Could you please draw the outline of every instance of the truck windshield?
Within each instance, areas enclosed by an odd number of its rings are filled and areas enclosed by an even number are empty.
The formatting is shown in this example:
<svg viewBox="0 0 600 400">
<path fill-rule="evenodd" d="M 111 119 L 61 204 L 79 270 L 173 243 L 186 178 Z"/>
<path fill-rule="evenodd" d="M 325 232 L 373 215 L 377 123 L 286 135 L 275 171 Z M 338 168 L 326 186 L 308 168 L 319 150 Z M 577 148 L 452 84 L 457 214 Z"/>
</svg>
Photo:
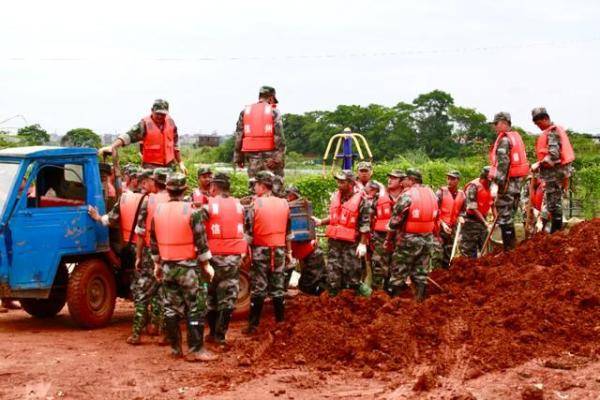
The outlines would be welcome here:
<svg viewBox="0 0 600 400">
<path fill-rule="evenodd" d="M 0 211 L 4 210 L 5 203 L 10 193 L 11 186 L 16 175 L 19 169 L 19 163 L 0 163 Z"/>
</svg>

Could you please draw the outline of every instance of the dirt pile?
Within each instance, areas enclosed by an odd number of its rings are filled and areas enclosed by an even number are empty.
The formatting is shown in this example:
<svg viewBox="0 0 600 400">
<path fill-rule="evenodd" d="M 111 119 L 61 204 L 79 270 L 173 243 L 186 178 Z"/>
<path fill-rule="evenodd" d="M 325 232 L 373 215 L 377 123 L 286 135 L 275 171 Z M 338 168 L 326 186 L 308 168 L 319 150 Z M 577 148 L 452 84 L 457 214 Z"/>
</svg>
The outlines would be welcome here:
<svg viewBox="0 0 600 400">
<path fill-rule="evenodd" d="M 333 299 L 323 294 L 320 298 L 300 297 L 290 311 L 285 326 L 276 333 L 271 347 L 261 358 L 263 362 L 292 362 L 298 360 L 318 368 L 329 369 L 344 366 L 379 371 L 405 370 L 418 365 L 427 365 L 439 374 L 456 374 L 462 378 L 473 378 L 487 372 L 517 365 L 534 358 L 556 355 L 566 351 L 585 356 L 600 355 L 600 219 L 576 225 L 569 233 L 542 236 L 522 244 L 513 252 L 488 256 L 478 260 L 458 259 L 451 271 L 436 271 L 432 276 L 444 289 L 444 293 L 434 293 L 424 304 L 417 304 L 410 298 L 389 299 L 385 294 L 377 293 L 369 299 L 356 297 L 351 293 L 343 293 Z"/>
</svg>

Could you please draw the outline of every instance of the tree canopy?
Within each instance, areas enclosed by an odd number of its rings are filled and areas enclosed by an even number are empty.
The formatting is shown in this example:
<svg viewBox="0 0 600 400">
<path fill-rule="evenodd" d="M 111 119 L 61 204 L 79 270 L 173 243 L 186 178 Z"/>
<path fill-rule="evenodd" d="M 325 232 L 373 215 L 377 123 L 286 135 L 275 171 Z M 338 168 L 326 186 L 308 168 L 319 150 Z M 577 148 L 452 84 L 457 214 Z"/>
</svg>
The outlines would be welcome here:
<svg viewBox="0 0 600 400">
<path fill-rule="evenodd" d="M 19 129 L 17 135 L 23 144 L 31 146 L 36 145 L 42 145 L 47 144 L 50 140 L 50 135 L 38 124 L 34 124 Z"/>
<path fill-rule="evenodd" d="M 62 137 L 61 142 L 61 146 L 74 147 L 93 147 L 97 148 L 101 147 L 101 140 L 99 136 L 94 132 L 90 129 L 86 128 L 77 128 L 69 131 Z"/>
</svg>

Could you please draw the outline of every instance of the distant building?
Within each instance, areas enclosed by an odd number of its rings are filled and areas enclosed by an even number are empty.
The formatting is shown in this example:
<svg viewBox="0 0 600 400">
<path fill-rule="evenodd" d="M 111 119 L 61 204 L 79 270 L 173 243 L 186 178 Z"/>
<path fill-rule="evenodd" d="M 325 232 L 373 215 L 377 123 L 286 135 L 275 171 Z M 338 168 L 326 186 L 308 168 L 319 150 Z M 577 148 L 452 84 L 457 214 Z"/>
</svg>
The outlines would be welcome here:
<svg viewBox="0 0 600 400">
<path fill-rule="evenodd" d="M 195 145 L 197 147 L 216 147 L 220 145 L 222 141 L 222 136 L 216 135 L 217 134 L 213 134 L 209 135 L 198 135 Z"/>
</svg>

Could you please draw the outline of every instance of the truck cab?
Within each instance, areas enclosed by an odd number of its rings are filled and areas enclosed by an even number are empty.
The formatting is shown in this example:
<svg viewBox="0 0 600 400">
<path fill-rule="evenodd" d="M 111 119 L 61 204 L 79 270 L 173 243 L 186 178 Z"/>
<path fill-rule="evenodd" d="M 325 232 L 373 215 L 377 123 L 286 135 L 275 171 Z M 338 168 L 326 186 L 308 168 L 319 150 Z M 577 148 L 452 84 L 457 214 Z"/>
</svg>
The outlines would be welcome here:
<svg viewBox="0 0 600 400">
<path fill-rule="evenodd" d="M 36 317 L 50 317 L 55 315 L 68 303 L 69 311 L 73 319 L 83 327 L 92 328 L 103 326 L 108 323 L 114 311 L 116 296 L 129 296 L 129 286 L 133 265 L 123 265 L 109 246 L 108 228 L 92 220 L 87 213 L 88 206 L 96 207 L 102 215 L 106 212 L 96 150 L 91 148 L 68 148 L 41 146 L 0 149 L 0 297 L 10 297 L 20 301 L 25 311 Z"/>
</svg>

